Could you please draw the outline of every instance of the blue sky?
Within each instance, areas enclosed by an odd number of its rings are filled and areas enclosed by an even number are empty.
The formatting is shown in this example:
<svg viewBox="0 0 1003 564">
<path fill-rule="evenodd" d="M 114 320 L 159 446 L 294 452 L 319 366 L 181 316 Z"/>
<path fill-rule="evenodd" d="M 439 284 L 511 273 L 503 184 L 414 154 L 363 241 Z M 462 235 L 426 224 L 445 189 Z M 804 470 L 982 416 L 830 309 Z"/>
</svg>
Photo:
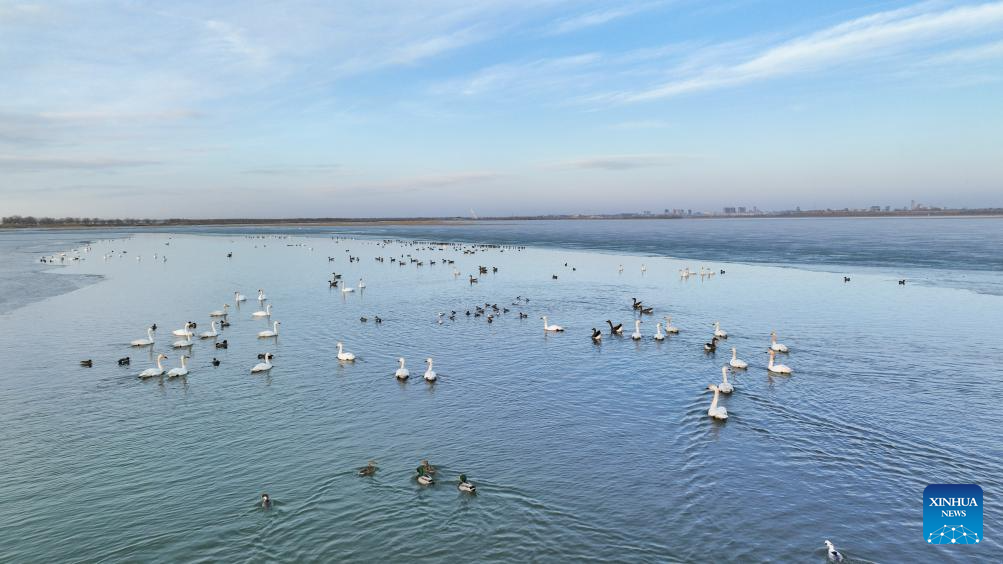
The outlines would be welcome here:
<svg viewBox="0 0 1003 564">
<path fill-rule="evenodd" d="M 0 214 L 185 217 L 388 216 L 545 213 L 609 212 L 672 208 L 717 209 L 728 204 L 773 209 L 907 204 L 911 200 L 947 206 L 1003 206 L 1003 2 L 680 0 L 607 1 L 509 0 L 217 2 L 0 2 Z"/>
</svg>

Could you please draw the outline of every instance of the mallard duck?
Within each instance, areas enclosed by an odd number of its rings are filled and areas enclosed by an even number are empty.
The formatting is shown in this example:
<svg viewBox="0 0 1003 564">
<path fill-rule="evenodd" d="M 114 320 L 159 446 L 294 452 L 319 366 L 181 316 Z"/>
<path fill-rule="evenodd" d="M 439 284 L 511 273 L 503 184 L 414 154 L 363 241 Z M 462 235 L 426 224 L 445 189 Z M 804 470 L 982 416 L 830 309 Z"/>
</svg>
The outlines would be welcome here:
<svg viewBox="0 0 1003 564">
<path fill-rule="evenodd" d="M 359 470 L 358 473 L 359 476 L 372 476 L 376 473 L 377 469 L 376 462 L 371 460 L 367 465 Z"/>
<path fill-rule="evenodd" d="M 429 486 L 434 484 L 434 480 L 425 470 L 424 466 L 418 466 L 416 469 L 416 479 L 419 484 L 425 486 Z"/>
<path fill-rule="evenodd" d="M 436 468 L 431 465 L 427 459 L 423 459 L 421 462 L 421 466 L 427 474 L 431 475 L 436 473 Z"/>
<path fill-rule="evenodd" d="M 467 481 L 467 478 L 465 474 L 460 474 L 459 479 L 458 490 L 462 492 L 472 494 L 476 494 L 476 486 L 473 484 Z"/>
</svg>

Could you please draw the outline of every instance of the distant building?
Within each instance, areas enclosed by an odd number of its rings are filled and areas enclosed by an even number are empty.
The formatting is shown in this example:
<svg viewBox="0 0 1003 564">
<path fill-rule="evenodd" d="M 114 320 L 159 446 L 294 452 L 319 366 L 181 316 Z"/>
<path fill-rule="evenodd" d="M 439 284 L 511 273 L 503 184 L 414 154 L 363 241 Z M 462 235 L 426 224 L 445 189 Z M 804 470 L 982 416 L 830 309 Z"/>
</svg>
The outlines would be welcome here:
<svg viewBox="0 0 1003 564">
<path fill-rule="evenodd" d="M 747 208 L 743 206 L 741 206 L 737 208 L 738 213 L 742 213 L 743 214 L 747 212 Z"/>
<path fill-rule="evenodd" d="M 735 214 L 736 212 L 736 208 L 734 207 L 724 207 L 723 210 L 725 214 Z"/>
<path fill-rule="evenodd" d="M 881 210 L 881 206 L 877 205 L 874 205 L 870 207 L 870 211 L 873 212 L 880 212 Z"/>
</svg>

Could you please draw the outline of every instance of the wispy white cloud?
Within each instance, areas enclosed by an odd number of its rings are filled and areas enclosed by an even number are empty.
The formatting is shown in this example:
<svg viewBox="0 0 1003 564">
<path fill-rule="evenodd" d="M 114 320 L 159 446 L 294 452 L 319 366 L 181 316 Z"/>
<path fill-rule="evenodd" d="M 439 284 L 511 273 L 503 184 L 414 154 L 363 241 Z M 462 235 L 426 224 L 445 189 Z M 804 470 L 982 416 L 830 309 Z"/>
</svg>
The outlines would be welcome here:
<svg viewBox="0 0 1003 564">
<path fill-rule="evenodd" d="M 357 185 L 351 190 L 362 190 L 370 194 L 387 194 L 453 187 L 461 187 L 481 184 L 496 181 L 507 175 L 493 171 L 460 171 L 447 173 L 410 176 L 386 181 Z"/>
<path fill-rule="evenodd" d="M 612 171 L 621 171 L 635 169 L 677 165 L 698 158 L 694 155 L 680 154 L 612 154 L 610 155 L 598 155 L 575 158 L 561 161 L 551 164 L 557 168 L 574 169 L 596 169 Z"/>
<path fill-rule="evenodd" d="M 250 65 L 256 67 L 263 67 L 268 64 L 271 57 L 270 51 L 262 45 L 249 39 L 244 30 L 230 23 L 218 20 L 208 20 L 203 23 L 210 36 L 210 42 L 219 49 L 238 57 Z"/>
<path fill-rule="evenodd" d="M 1003 40 L 999 41 L 981 44 L 971 47 L 962 48 L 950 51 L 930 57 L 921 62 L 920 65 L 929 66 L 968 65 L 995 61 L 1003 59 Z"/>
<path fill-rule="evenodd" d="M 615 20 L 630 16 L 663 6 L 667 3 L 661 0 L 660 2 L 650 2 L 633 5 L 626 4 L 613 8 L 595 10 L 560 19 L 554 23 L 549 33 L 555 35 L 569 33 L 596 26 L 600 26 Z"/>
<path fill-rule="evenodd" d="M 12 172 L 43 172 L 55 170 L 80 170 L 107 171 L 124 168 L 148 166 L 162 164 L 161 161 L 118 158 L 96 157 L 66 157 L 44 156 L 0 155 L 0 170 Z"/>
<path fill-rule="evenodd" d="M 963 6 L 934 11 L 926 4 L 898 10 L 883 12 L 849 21 L 768 49 L 743 62 L 707 66 L 688 76 L 683 76 L 647 89 L 622 91 L 596 98 L 616 102 L 637 102 L 666 98 L 688 93 L 728 87 L 791 74 L 816 71 L 847 63 L 866 61 L 901 53 L 914 48 L 928 48 L 933 44 L 965 36 L 969 37 L 998 30 L 1003 21 L 1003 1 L 972 6 Z"/>
</svg>

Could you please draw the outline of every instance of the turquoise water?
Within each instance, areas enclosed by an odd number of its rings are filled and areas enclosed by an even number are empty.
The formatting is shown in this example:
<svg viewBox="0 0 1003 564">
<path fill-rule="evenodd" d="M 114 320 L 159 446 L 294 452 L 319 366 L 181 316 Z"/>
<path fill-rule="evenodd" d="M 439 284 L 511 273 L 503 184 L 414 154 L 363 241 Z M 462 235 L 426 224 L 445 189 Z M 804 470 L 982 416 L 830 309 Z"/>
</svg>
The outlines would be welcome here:
<svg viewBox="0 0 1003 564">
<path fill-rule="evenodd" d="M 967 255 L 940 238 L 940 230 L 970 230 L 998 241 L 1001 222 L 956 219 L 953 224 L 869 224 L 874 242 L 887 230 L 911 232 L 886 244 L 885 259 L 832 259 L 842 242 L 810 264 L 784 259 L 789 250 L 760 251 L 776 224 L 725 222 L 732 248 L 755 249 L 697 260 L 691 254 L 726 244 L 707 241 L 705 222 L 649 222 L 575 223 L 580 243 L 544 239 L 548 225 L 377 229 L 362 234 L 526 244 L 525 250 L 413 245 L 333 238 L 322 230 L 196 230 L 124 236 L 117 232 L 0 234 L 3 263 L 20 265 L 16 285 L 1 277 L 8 310 L 0 315 L 0 336 L 7 369 L 0 373 L 0 492 L 9 516 L 0 526 L 0 561 L 194 560 L 225 561 L 577 560 L 825 562 L 825 537 L 856 561 L 1000 561 L 1002 453 L 998 441 L 1003 299 L 992 292 L 1002 277 L 989 252 Z M 979 483 L 986 492 L 985 544 L 975 547 L 929 547 L 922 539 L 922 492 L 926 483 Z M 196 342 L 187 379 L 137 380 L 156 351 L 178 363 L 170 332 L 191 318 L 208 330 L 208 312 L 220 308 L 238 288 L 250 301 L 231 312 L 225 351 Z M 631 297 L 638 297 L 682 329 L 664 342 L 609 338 L 596 347 L 588 335 L 608 319 L 632 325 Z M 707 384 L 718 381 L 732 345 L 751 368 L 733 377 L 736 393 L 721 400 L 731 416 L 724 423 L 709 420 Z M 257 288 L 264 288 L 282 326 L 277 340 L 255 339 L 268 321 L 250 319 Z M 769 376 L 765 351 L 771 329 L 792 349 L 782 359 L 794 376 Z M 93 249 L 64 267 L 36 266 L 38 255 L 77 247 L 89 238 Z M 440 468 L 440 483 L 426 490 L 412 480 L 413 469 L 423 457 Z M 822 222 L 802 244 L 823 248 L 844 226 Z M 332 269 L 368 287 L 345 296 L 327 286 Z M 484 302 L 512 309 L 491 323 L 462 313 Z M 717 319 L 731 336 L 714 356 L 701 351 Z M 125 346 L 155 321 L 160 328 L 152 352 Z M 658 248 L 619 249 L 586 241 L 661 239 Z M 433 356 L 441 379 L 433 387 L 418 379 L 424 357 Z M 270 375 L 250 375 L 258 353 L 276 353 Z M 679 267 L 725 269 L 725 275 L 679 279 Z M 413 376 L 405 385 L 393 379 L 397 356 L 406 357 Z M 477 497 L 462 496 L 454 487 L 461 472 L 478 485 Z M 352 365 L 335 360 L 338 339 L 360 358 Z M 499 267 L 472 286 L 465 277 L 479 265 Z M 400 267 L 388 257 L 411 253 L 426 264 Z M 544 334 L 541 314 L 568 329 L 563 334 Z M 381 467 L 372 479 L 355 474 L 371 458 Z M 277 501 L 269 512 L 255 506 L 265 490 Z M 686 229 L 688 223 L 698 230 L 672 239 L 658 231 Z M 683 241 L 690 259 L 666 258 Z M 656 317 L 644 316 L 643 334 L 653 334 Z M 439 326 L 437 311 L 461 313 Z M 528 305 L 510 305 L 517 295 L 531 298 Z"/>
</svg>

